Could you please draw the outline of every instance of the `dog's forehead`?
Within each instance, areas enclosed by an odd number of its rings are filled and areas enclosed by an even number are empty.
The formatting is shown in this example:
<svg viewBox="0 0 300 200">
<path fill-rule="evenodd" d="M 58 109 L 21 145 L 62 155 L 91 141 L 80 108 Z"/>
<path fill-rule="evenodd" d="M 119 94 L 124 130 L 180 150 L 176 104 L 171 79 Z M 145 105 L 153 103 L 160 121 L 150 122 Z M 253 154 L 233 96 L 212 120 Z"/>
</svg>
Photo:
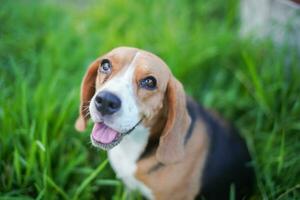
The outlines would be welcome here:
<svg viewBox="0 0 300 200">
<path fill-rule="evenodd" d="M 128 61 L 132 60 L 132 59 L 138 51 L 138 49 L 134 48 L 118 47 L 120 48 L 116 48 L 107 53 L 107 56 L 117 60 L 130 60 Z"/>
<path fill-rule="evenodd" d="M 160 58 L 154 54 L 151 53 L 147 51 L 135 48 L 127 47 L 120 47 L 114 49 L 108 53 L 107 53 L 106 57 L 112 58 L 112 62 L 119 65 L 119 67 L 124 67 L 132 65 L 138 66 L 139 70 L 147 72 L 148 71 L 152 71 L 158 73 L 162 75 L 166 75 L 170 73 L 170 71 L 165 62 Z"/>
</svg>

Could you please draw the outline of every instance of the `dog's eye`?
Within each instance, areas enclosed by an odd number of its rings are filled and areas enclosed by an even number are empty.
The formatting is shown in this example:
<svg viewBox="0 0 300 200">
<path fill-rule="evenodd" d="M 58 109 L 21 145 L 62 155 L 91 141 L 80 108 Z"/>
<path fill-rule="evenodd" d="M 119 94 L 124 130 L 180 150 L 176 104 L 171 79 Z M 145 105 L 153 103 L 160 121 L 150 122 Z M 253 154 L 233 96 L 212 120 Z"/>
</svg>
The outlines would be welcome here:
<svg viewBox="0 0 300 200">
<path fill-rule="evenodd" d="M 101 63 L 100 68 L 99 68 L 101 73 L 109 74 L 111 71 L 111 66 L 112 68 L 110 61 L 108 59 L 104 59 Z"/>
<path fill-rule="evenodd" d="M 140 81 L 139 83 L 140 87 L 141 87 L 148 90 L 152 90 L 156 89 L 157 83 L 156 79 L 153 76 L 149 76 L 141 80 Z"/>
</svg>

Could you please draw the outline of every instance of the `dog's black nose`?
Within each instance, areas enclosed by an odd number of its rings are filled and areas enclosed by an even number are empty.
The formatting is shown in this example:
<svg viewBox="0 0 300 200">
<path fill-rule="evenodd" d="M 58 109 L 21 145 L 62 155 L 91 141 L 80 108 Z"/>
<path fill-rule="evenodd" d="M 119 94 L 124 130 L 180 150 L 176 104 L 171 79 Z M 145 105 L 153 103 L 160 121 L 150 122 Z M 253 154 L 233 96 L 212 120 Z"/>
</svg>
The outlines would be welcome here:
<svg viewBox="0 0 300 200">
<path fill-rule="evenodd" d="M 101 91 L 95 98 L 95 106 L 98 111 L 103 115 L 110 115 L 116 112 L 120 109 L 121 105 L 121 101 L 117 96 L 112 93 L 105 91 Z"/>
</svg>

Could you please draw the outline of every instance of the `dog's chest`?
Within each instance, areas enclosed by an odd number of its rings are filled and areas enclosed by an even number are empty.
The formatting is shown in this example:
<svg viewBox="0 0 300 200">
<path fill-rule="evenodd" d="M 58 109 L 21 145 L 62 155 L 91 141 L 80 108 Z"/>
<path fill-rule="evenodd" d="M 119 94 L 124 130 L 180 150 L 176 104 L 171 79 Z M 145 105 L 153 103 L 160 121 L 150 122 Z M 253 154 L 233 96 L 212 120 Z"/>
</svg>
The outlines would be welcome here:
<svg viewBox="0 0 300 200">
<path fill-rule="evenodd" d="M 134 174 L 135 174 L 137 167 L 136 163 L 138 159 L 143 152 L 147 144 L 148 138 L 149 133 L 147 129 L 143 128 L 142 126 L 138 126 L 135 130 L 128 135 L 124 137 L 120 144 L 115 147 L 108 152 L 109 161 L 112 167 L 117 175 L 125 184 L 129 189 L 134 190 L 138 190 L 143 193 L 143 195 L 149 198 L 149 199 L 153 199 L 152 194 L 150 189 L 141 182 L 135 178 Z"/>
</svg>

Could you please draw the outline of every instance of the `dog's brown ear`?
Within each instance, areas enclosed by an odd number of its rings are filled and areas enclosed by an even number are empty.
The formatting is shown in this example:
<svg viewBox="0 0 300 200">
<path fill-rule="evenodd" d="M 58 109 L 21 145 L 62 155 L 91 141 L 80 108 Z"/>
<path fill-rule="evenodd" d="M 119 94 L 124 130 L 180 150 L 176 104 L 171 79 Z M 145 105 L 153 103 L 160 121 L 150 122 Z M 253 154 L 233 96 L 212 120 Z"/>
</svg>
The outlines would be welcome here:
<svg viewBox="0 0 300 200">
<path fill-rule="evenodd" d="M 81 86 L 80 106 L 79 109 L 79 116 L 76 121 L 75 126 L 76 130 L 80 131 L 81 132 L 85 130 L 86 128 L 87 122 L 89 118 L 88 108 L 90 101 L 93 96 L 95 92 L 95 83 L 99 64 L 99 60 L 96 60 L 89 66 L 87 71 L 82 81 Z"/>
<path fill-rule="evenodd" d="M 170 164 L 175 163 L 179 161 L 183 158 L 184 154 L 184 138 L 190 123 L 190 119 L 188 116 L 186 108 L 186 98 L 184 90 L 182 84 L 172 76 L 171 76 L 168 84 L 166 94 L 168 110 L 167 120 L 161 136 L 159 141 L 159 145 L 156 154 L 156 158 L 161 162 L 165 164 Z"/>
</svg>

